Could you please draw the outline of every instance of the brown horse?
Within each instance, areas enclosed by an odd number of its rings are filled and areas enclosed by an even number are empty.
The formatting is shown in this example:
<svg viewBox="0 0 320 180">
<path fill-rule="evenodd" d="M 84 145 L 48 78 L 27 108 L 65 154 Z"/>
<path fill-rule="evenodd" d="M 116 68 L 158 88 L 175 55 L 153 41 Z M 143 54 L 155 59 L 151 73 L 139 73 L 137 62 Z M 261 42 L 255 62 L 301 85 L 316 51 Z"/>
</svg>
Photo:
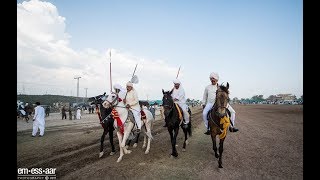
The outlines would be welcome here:
<svg viewBox="0 0 320 180">
<path fill-rule="evenodd" d="M 223 168 L 222 166 L 222 162 L 223 144 L 226 137 L 227 131 L 228 128 L 230 124 L 230 120 L 228 115 L 227 112 L 227 107 L 229 100 L 229 84 L 228 82 L 226 86 L 220 85 L 217 90 L 216 93 L 216 97 L 215 102 L 213 108 L 209 111 L 208 116 L 208 124 L 210 128 L 212 143 L 213 141 L 213 149 L 215 153 L 215 157 L 220 159 L 218 159 L 219 168 Z M 216 136 L 219 136 L 220 141 L 219 142 L 219 154 L 217 151 L 216 140 Z"/>
</svg>

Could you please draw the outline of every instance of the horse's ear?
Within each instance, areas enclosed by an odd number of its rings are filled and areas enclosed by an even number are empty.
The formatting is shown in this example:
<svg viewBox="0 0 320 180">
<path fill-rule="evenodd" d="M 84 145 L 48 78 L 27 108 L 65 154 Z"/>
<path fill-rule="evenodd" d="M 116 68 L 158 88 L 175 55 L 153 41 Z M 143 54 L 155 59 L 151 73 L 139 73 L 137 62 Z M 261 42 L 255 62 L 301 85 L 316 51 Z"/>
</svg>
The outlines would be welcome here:
<svg viewBox="0 0 320 180">
<path fill-rule="evenodd" d="M 227 81 L 227 85 L 226 88 L 229 89 L 229 83 Z"/>
<path fill-rule="evenodd" d="M 174 89 L 173 88 L 170 92 L 170 96 L 171 95 Z"/>
<path fill-rule="evenodd" d="M 162 93 L 165 94 L 164 90 L 162 88 Z"/>
</svg>

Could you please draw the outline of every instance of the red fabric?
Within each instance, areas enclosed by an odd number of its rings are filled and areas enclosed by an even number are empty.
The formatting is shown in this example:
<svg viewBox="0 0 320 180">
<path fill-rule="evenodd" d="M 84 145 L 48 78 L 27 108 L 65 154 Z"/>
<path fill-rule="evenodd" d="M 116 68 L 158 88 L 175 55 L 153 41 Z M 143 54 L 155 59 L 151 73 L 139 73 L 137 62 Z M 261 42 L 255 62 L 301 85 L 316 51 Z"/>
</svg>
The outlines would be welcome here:
<svg viewBox="0 0 320 180">
<path fill-rule="evenodd" d="M 124 133 L 124 127 L 122 122 L 117 111 L 116 112 L 115 108 L 113 108 L 111 113 L 114 119 L 115 121 L 116 119 L 117 125 L 120 129 L 120 131 L 123 135 Z"/>
<path fill-rule="evenodd" d="M 144 111 L 142 109 L 141 111 L 141 115 L 142 119 L 146 119 L 146 115 Z"/>
<path fill-rule="evenodd" d="M 121 102 L 123 100 L 120 98 L 118 98 L 118 101 Z"/>
<path fill-rule="evenodd" d="M 102 124 L 102 120 L 101 116 L 100 111 L 97 105 L 96 106 L 96 111 L 98 115 L 100 122 L 101 126 L 104 128 L 105 128 L 103 122 Z"/>
</svg>

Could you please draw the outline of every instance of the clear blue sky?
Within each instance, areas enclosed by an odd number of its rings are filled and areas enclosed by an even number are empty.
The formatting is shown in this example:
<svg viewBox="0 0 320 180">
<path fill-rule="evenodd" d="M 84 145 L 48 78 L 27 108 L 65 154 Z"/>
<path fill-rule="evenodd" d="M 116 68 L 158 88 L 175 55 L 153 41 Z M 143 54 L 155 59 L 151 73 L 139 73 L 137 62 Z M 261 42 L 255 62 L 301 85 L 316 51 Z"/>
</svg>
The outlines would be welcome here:
<svg viewBox="0 0 320 180">
<path fill-rule="evenodd" d="M 33 22 L 48 34 L 56 34 L 53 39 L 44 41 L 33 37 L 37 43 L 57 43 L 56 48 L 42 46 L 46 51 L 44 56 L 42 49 L 32 48 L 18 44 L 18 64 L 31 63 L 35 69 L 39 64 L 38 73 L 46 70 L 46 55 L 50 54 L 54 56 L 62 52 L 56 59 L 70 55 L 70 62 L 62 61 L 55 64 L 55 72 L 61 71 L 60 74 L 72 71 L 81 72 L 83 77 L 91 64 L 95 64 L 97 60 L 90 60 L 95 54 L 105 60 L 105 71 L 99 76 L 105 76 L 105 85 L 95 84 L 86 83 L 84 79 L 90 81 L 95 76 L 89 76 L 79 81 L 88 88 L 88 96 L 94 95 L 104 89 L 109 90 L 107 51 L 111 49 L 117 52 L 119 58 L 123 57 L 123 61 L 112 59 L 113 64 L 130 61 L 125 69 L 111 72 L 116 76 L 114 80 L 124 85 L 126 80 L 121 79 L 120 76 L 129 77 L 134 68 L 134 64 L 139 63 L 137 71 L 140 81 L 137 86 L 141 99 L 162 99 L 161 87 L 166 90 L 170 89 L 178 69 L 181 65 L 179 77 L 188 97 L 201 100 L 204 87 L 209 84 L 209 74 L 214 71 L 219 73 L 220 77 L 219 83 L 230 82 L 231 97 L 246 98 L 262 94 L 266 98 L 270 95 L 285 93 L 290 93 L 300 97 L 303 93 L 303 37 L 302 0 L 219 0 L 197 1 L 167 0 L 137 1 L 125 0 L 120 1 L 96 0 L 89 1 L 69 0 L 48 0 L 56 9 L 56 14 L 46 14 L 53 17 L 57 16 L 65 18 L 58 25 L 45 28 L 51 21 Z M 42 93 L 33 91 L 40 88 L 39 84 L 46 84 L 53 79 L 26 79 L 24 74 L 19 75 L 23 68 L 18 66 L 18 92 L 25 88 L 26 93 Z M 70 95 L 70 90 L 75 96 L 75 79 L 71 78 L 56 78 L 55 84 L 65 87 L 66 91 L 56 88 L 59 94 Z M 41 10 L 29 7 L 39 7 L 38 1 L 29 2 L 20 10 L 25 13 L 37 11 L 37 16 L 47 9 L 43 5 Z M 27 34 L 31 31 L 30 25 L 19 25 L 19 21 L 24 20 L 24 24 L 35 20 L 24 15 L 20 17 L 18 12 L 18 31 Z M 143 73 L 142 69 L 153 68 L 158 65 L 151 63 L 158 61 L 164 67 L 161 69 L 169 69 L 170 73 L 166 71 L 155 73 Z M 37 51 L 42 62 L 30 60 L 32 53 L 34 57 Z M 73 66 L 73 61 L 87 61 L 78 66 Z M 59 49 L 60 45 L 58 40 L 65 40 L 64 48 Z M 21 42 L 27 43 L 34 40 L 23 37 Z M 71 54 L 75 54 L 83 59 L 75 60 Z M 61 82 L 65 79 L 71 79 L 68 84 Z M 28 84 L 36 88 L 26 90 Z M 17 1 L 18 6 L 24 1 Z M 67 38 L 60 34 L 68 34 Z M 20 34 L 18 32 L 18 43 Z"/>
</svg>

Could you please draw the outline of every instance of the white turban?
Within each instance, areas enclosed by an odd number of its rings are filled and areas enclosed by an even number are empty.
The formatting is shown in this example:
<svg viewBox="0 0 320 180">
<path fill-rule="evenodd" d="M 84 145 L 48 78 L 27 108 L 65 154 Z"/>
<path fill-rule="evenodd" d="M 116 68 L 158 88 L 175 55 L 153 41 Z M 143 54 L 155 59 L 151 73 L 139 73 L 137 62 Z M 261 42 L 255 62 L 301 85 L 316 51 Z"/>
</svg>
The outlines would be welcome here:
<svg viewBox="0 0 320 180">
<path fill-rule="evenodd" d="M 130 86 L 133 87 L 133 83 L 129 81 L 126 85 L 126 86 Z"/>
<path fill-rule="evenodd" d="M 121 85 L 117 84 L 116 84 L 112 87 L 115 89 L 122 89 Z"/>
<path fill-rule="evenodd" d="M 174 82 L 172 83 L 177 84 L 181 84 L 181 82 L 177 79 L 176 79 L 172 81 Z"/>
<path fill-rule="evenodd" d="M 219 75 L 217 73 L 213 72 L 210 74 L 210 78 L 215 78 L 213 79 L 219 80 Z"/>
</svg>

